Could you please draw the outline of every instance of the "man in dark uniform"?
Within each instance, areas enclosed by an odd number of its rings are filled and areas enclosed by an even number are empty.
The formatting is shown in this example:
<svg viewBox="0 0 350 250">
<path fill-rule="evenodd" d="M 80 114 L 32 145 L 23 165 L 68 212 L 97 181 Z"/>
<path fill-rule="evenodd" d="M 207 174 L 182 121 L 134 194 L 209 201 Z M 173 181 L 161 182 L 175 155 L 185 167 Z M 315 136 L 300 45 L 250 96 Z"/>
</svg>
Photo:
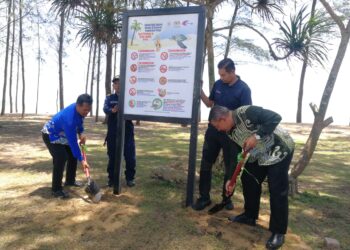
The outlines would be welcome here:
<svg viewBox="0 0 350 250">
<path fill-rule="evenodd" d="M 108 186 L 111 187 L 113 186 L 115 181 L 114 172 L 115 157 L 116 143 L 117 130 L 118 110 L 118 98 L 120 87 L 119 76 L 112 79 L 114 94 L 108 95 L 105 100 L 103 110 L 108 116 L 108 129 L 106 138 L 107 146 L 107 152 L 109 159 L 107 168 L 108 178 Z M 134 134 L 134 126 L 131 120 L 126 120 L 125 123 L 124 155 L 124 157 L 126 164 L 125 177 L 127 186 L 132 187 L 135 185 L 134 179 L 135 175 L 136 161 L 135 145 Z"/>
<path fill-rule="evenodd" d="M 223 153 L 225 168 L 225 172 L 222 195 L 226 202 L 226 209 L 231 210 L 233 209 L 233 205 L 231 199 L 225 199 L 225 182 L 232 177 L 233 170 L 237 163 L 237 155 L 240 149 L 224 132 L 220 132 L 209 123 L 205 135 L 205 140 L 203 146 L 202 156 L 200 169 L 199 192 L 200 196 L 192 207 L 195 210 L 202 210 L 211 204 L 210 195 L 212 172 L 212 167 L 216 160 L 222 147 Z M 201 94 L 201 98 L 207 107 L 212 107 L 215 105 L 220 105 L 232 110 L 244 105 L 250 105 L 252 104 L 250 87 L 235 74 L 235 64 L 231 59 L 226 58 L 218 63 L 218 72 L 221 78 L 215 82 L 209 97 L 206 96 L 202 89 Z"/>
</svg>

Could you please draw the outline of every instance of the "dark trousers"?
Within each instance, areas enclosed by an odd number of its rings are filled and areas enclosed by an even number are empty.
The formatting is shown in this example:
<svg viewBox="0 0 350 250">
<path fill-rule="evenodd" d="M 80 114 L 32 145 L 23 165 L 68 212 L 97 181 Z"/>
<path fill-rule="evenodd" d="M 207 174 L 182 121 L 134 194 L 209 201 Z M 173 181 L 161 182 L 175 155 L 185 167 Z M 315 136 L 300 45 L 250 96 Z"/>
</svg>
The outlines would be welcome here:
<svg viewBox="0 0 350 250">
<path fill-rule="evenodd" d="M 126 121 L 125 127 L 124 150 L 125 168 L 126 166 L 125 173 L 125 177 L 127 181 L 135 180 L 134 179 L 136 171 L 136 153 L 135 149 L 134 130 L 134 126 Z M 114 176 L 116 143 L 116 133 L 108 133 L 107 140 L 107 152 L 109 159 L 107 169 L 108 177 L 110 183 L 114 183 Z"/>
<path fill-rule="evenodd" d="M 69 184 L 74 184 L 76 175 L 77 165 L 77 159 L 73 155 L 69 146 L 70 145 L 55 144 L 51 143 L 49 139 L 49 135 L 42 132 L 42 137 L 44 142 L 48 149 L 52 157 L 53 161 L 52 187 L 52 191 L 56 192 L 57 191 L 62 190 L 62 181 L 64 169 L 67 161 L 66 177 L 65 182 Z"/>
<path fill-rule="evenodd" d="M 267 166 L 259 166 L 257 161 L 253 163 L 247 163 L 241 177 L 244 199 L 245 205 L 244 203 L 245 214 L 249 217 L 256 219 L 258 219 L 260 204 L 260 200 L 262 188 L 262 183 L 267 176 L 268 186 L 270 197 L 270 215 L 269 230 L 274 233 L 285 234 L 287 230 L 288 222 L 288 172 L 290 163 L 292 159 L 293 153 L 292 153 L 282 161 L 276 164 Z"/>
<path fill-rule="evenodd" d="M 223 154 L 225 169 L 224 181 L 223 186 L 222 197 L 225 198 L 225 182 L 231 178 L 235 167 L 237 163 L 237 155 L 240 149 L 240 147 L 229 138 L 226 133 L 220 132 L 216 129 L 209 123 L 208 129 L 206 130 L 204 143 L 202 152 L 202 156 L 200 170 L 199 188 L 200 198 L 204 200 L 210 199 L 210 195 L 212 174 L 212 167 L 216 160 L 218 156 L 221 149 L 223 149 Z"/>
</svg>

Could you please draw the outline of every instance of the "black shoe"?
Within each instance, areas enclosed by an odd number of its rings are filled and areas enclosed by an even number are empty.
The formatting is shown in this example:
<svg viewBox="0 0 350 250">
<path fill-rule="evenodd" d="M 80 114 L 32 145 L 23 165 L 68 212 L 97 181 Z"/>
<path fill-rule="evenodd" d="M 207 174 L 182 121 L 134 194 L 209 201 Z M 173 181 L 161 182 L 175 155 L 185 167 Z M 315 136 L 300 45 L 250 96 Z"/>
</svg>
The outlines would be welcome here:
<svg viewBox="0 0 350 250">
<path fill-rule="evenodd" d="M 271 233 L 273 234 L 271 236 L 266 243 L 266 248 L 269 249 L 274 250 L 280 248 L 284 243 L 284 234 Z"/>
<path fill-rule="evenodd" d="M 57 198 L 60 198 L 65 199 L 69 198 L 69 195 L 67 191 L 61 190 L 57 190 L 59 191 L 52 191 L 52 195 Z"/>
<path fill-rule="evenodd" d="M 135 182 L 132 180 L 128 180 L 130 181 L 126 181 L 126 185 L 129 187 L 131 187 L 135 186 Z"/>
<path fill-rule="evenodd" d="M 233 216 L 228 218 L 230 221 L 244 224 L 252 226 L 255 226 L 256 224 L 256 220 L 252 218 L 249 217 L 243 213 L 244 214 L 241 214 L 237 216 Z"/>
<path fill-rule="evenodd" d="M 198 198 L 200 199 L 197 199 L 196 204 L 195 202 L 192 206 L 192 208 L 197 211 L 203 210 L 203 209 L 211 204 L 211 200 L 210 199 L 208 200 L 203 200 L 202 198 Z"/>
<path fill-rule="evenodd" d="M 114 185 L 114 183 L 110 180 L 109 180 L 106 185 L 106 187 L 113 187 Z"/>
<path fill-rule="evenodd" d="M 233 200 L 229 200 L 225 205 L 225 209 L 228 210 L 233 210 L 234 209 L 234 205 L 232 201 Z"/>
<path fill-rule="evenodd" d="M 69 183 L 65 182 L 64 186 L 81 187 L 83 186 L 83 183 L 78 181 L 73 182 L 75 183 Z"/>
</svg>

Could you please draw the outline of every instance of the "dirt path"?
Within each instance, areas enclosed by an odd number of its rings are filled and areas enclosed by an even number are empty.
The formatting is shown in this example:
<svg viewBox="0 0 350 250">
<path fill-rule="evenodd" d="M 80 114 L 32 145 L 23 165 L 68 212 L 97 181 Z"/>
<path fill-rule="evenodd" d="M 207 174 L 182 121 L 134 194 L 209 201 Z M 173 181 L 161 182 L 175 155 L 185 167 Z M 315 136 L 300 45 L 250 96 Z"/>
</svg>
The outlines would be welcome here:
<svg viewBox="0 0 350 250">
<path fill-rule="evenodd" d="M 181 208 L 177 195 L 174 199 L 157 200 L 153 204 L 143 192 L 142 182 L 136 187 L 130 190 L 123 185 L 123 193 L 118 196 L 113 195 L 110 189 L 103 188 L 103 200 L 98 204 L 91 204 L 83 189 L 71 188 L 73 198 L 66 201 L 52 198 L 50 194 L 51 176 L 51 160 L 42 142 L 40 135 L 40 129 L 48 117 L 28 117 L 24 120 L 8 116 L 0 118 L 0 229 L 0 249 L 264 249 L 265 241 L 269 237 L 268 226 L 268 211 L 262 211 L 257 227 L 243 226 L 228 222 L 227 217 L 242 212 L 242 203 L 238 203 L 234 212 L 223 211 L 211 217 L 205 212 L 195 212 L 189 208 Z M 284 249 L 310 249 L 298 236 L 289 231 Z M 91 143 L 102 144 L 104 136 L 103 129 L 99 130 L 91 130 Z M 296 134 L 303 134 L 302 128 L 294 127 Z M 144 185 L 148 185 L 153 182 L 144 181 Z M 87 127 L 91 126 L 92 122 L 87 121 Z M 141 126 L 153 126 L 148 123 Z M 194 226 L 187 226 L 186 222 Z M 168 212 L 165 208 L 171 208 Z"/>
</svg>

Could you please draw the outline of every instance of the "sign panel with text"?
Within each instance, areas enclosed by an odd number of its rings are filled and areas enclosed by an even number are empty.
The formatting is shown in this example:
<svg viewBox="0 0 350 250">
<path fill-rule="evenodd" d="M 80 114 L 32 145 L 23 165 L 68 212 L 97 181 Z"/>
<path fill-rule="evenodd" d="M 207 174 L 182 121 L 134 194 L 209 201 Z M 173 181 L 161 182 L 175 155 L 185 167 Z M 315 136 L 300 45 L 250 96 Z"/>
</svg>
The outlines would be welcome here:
<svg viewBox="0 0 350 250">
<path fill-rule="evenodd" d="M 123 32 L 122 71 L 121 71 L 124 99 L 124 115 L 130 119 L 168 121 L 180 119 L 188 121 L 192 118 L 195 98 L 199 98 L 199 93 L 193 93 L 201 88 L 194 86 L 200 82 L 203 57 L 204 25 L 204 9 L 199 7 L 192 7 L 188 8 L 182 8 L 134 11 L 129 13 L 124 19 L 127 23 L 127 28 Z"/>
</svg>

